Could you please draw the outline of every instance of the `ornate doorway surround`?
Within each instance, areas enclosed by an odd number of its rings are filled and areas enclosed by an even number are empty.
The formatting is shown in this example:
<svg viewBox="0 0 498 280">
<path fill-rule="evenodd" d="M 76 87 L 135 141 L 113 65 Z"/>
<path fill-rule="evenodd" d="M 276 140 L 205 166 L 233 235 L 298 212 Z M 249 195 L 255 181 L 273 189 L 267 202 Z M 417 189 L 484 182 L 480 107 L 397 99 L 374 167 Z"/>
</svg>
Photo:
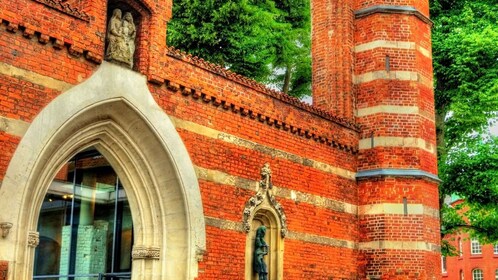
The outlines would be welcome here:
<svg viewBox="0 0 498 280">
<path fill-rule="evenodd" d="M 0 211 L 0 220 L 11 222 L 13 226 L 8 237 L 0 241 L 0 259 L 9 260 L 11 269 L 8 279 L 31 279 L 33 271 L 34 248 L 37 244 L 37 222 L 44 197 L 57 171 L 75 154 L 89 147 L 94 147 L 107 158 L 122 181 L 128 195 L 134 226 L 134 242 L 132 268 L 132 279 L 194 279 L 197 275 L 197 254 L 205 250 L 205 228 L 202 204 L 198 183 L 192 163 L 183 143 L 169 118 L 153 99 L 144 76 L 116 65 L 104 62 L 88 80 L 72 88 L 55 99 L 37 116 L 22 139 L 11 161 L 0 190 L 0 205 L 9 211 Z"/>
</svg>

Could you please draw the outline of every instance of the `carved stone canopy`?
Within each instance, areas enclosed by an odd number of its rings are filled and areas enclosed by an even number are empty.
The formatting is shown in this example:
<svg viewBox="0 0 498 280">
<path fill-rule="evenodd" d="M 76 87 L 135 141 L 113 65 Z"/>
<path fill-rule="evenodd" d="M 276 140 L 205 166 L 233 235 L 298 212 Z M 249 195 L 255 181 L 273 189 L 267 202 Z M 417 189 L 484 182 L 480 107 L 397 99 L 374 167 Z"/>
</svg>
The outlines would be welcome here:
<svg viewBox="0 0 498 280">
<path fill-rule="evenodd" d="M 272 175 L 269 163 L 265 163 L 261 170 L 261 179 L 259 183 L 259 189 L 256 194 L 247 201 L 244 209 L 243 216 L 243 222 L 244 230 L 248 233 L 251 229 L 251 222 L 254 217 L 256 209 L 259 206 L 264 202 L 266 202 L 274 209 L 277 214 L 281 227 L 281 236 L 284 237 L 287 235 L 287 231 L 286 216 L 282 207 L 276 200 L 273 194 L 273 186 L 271 180 Z"/>
</svg>

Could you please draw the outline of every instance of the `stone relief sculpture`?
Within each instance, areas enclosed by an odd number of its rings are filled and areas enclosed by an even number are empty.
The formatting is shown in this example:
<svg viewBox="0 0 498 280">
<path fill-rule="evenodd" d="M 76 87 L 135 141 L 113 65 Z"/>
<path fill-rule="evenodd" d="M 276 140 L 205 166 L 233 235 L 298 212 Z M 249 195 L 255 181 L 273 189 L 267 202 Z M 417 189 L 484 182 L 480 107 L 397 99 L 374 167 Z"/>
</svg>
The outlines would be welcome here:
<svg viewBox="0 0 498 280">
<path fill-rule="evenodd" d="M 119 9 L 114 9 L 113 13 L 108 25 L 106 40 L 107 38 L 106 60 L 116 62 L 127 66 L 131 68 L 133 67 L 133 57 L 135 49 L 136 27 L 134 23 L 132 15 L 128 11 L 122 18 L 122 11 Z"/>
<path fill-rule="evenodd" d="M 130 63 L 131 63 L 130 67 L 134 66 L 133 65 L 133 55 L 135 51 L 135 47 L 136 29 L 131 13 L 127 12 L 124 16 L 123 25 L 123 33 L 128 49 L 128 51 L 130 55 Z"/>
<path fill-rule="evenodd" d="M 256 231 L 255 246 L 254 250 L 253 267 L 254 272 L 258 274 L 258 280 L 268 280 L 268 271 L 267 266 L 264 260 L 264 256 L 268 254 L 268 246 L 264 239 L 266 232 L 266 226 L 260 226 Z"/>
<path fill-rule="evenodd" d="M 40 242 L 39 232 L 33 231 L 29 231 L 28 234 L 28 241 L 27 243 L 29 247 L 33 247 L 34 248 L 38 246 Z"/>
</svg>

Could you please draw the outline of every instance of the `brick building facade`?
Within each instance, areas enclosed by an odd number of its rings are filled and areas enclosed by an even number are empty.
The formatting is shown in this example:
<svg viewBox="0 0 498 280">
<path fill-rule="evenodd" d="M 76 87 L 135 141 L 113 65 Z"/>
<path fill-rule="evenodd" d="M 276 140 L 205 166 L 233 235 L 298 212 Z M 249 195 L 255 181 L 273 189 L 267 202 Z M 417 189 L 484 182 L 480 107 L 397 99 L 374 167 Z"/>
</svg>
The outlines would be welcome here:
<svg viewBox="0 0 498 280">
<path fill-rule="evenodd" d="M 171 0 L 0 0 L 0 223 L 3 235 L 0 239 L 0 279 L 31 279 L 49 260 L 41 256 L 57 256 L 48 275 L 96 274 L 117 272 L 130 273 L 133 279 L 257 279 L 252 267 L 255 232 L 260 225 L 267 226 L 266 242 L 271 246 L 265 259 L 270 279 L 435 279 L 440 277 L 438 194 L 429 10 L 426 0 L 312 0 L 313 106 L 268 89 L 258 83 L 165 45 L 167 24 L 171 16 Z M 109 53 L 111 21 L 117 9 L 132 16 L 135 28 L 131 65 L 118 65 Z M 104 177 L 98 169 L 78 168 L 79 160 L 106 160 L 102 168 L 113 167 Z M 93 237 L 80 242 L 83 228 Z M 104 242 L 114 249 L 96 253 Z M 64 229 L 78 238 L 64 238 Z M 79 271 L 77 262 L 88 269 Z"/>
<path fill-rule="evenodd" d="M 457 249 L 458 255 L 446 257 L 442 260 L 442 279 L 447 280 L 457 280 L 468 279 L 472 280 L 487 279 L 496 279 L 498 276 L 498 245 L 486 244 L 482 244 L 476 239 L 471 238 L 467 233 L 460 233 L 446 238 L 455 249 Z"/>
</svg>

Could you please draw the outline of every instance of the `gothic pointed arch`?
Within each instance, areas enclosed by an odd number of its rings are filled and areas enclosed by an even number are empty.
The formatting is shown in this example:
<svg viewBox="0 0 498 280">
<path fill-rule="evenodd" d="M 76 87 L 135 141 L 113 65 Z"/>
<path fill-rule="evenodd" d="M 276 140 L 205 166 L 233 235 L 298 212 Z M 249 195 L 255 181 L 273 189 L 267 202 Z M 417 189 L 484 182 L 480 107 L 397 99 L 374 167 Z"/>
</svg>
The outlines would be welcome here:
<svg viewBox="0 0 498 280">
<path fill-rule="evenodd" d="M 39 213 L 43 199 L 56 172 L 75 154 L 89 147 L 94 147 L 111 163 L 126 189 L 133 218 L 134 230 L 134 242 L 132 268 L 132 279 L 194 279 L 197 275 L 197 255 L 205 250 L 205 228 L 202 204 L 198 183 L 192 163 L 184 145 L 168 117 L 154 101 L 147 87 L 146 79 L 142 75 L 112 64 L 104 62 L 88 80 L 62 94 L 50 103 L 35 119 L 22 139 L 9 166 L 0 191 L 0 205 L 15 210 L 0 214 L 2 221 L 10 221 L 13 225 L 9 238 L 0 244 L 0 252 L 13 264 L 11 270 L 14 279 L 30 279 L 32 275 L 33 259 Z"/>
</svg>

